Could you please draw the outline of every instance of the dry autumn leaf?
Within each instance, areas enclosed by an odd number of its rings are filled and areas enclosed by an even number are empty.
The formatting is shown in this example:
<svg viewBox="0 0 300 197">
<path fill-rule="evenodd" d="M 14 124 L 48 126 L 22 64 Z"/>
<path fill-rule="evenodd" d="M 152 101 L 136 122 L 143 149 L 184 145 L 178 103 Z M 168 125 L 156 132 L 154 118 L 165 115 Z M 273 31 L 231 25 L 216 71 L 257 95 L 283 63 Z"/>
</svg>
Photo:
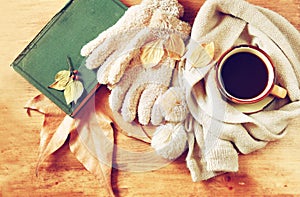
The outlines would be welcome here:
<svg viewBox="0 0 300 197">
<path fill-rule="evenodd" d="M 28 102 L 25 107 L 29 110 L 35 110 L 44 114 L 44 123 L 41 132 L 41 137 L 39 158 L 37 166 L 37 171 L 39 166 L 49 155 L 53 153 L 61 147 L 67 139 L 68 135 L 70 135 L 69 147 L 79 161 L 104 184 L 105 188 L 107 188 L 109 196 L 114 196 L 111 185 L 111 179 L 112 157 L 114 144 L 113 129 L 111 125 L 112 121 L 107 110 L 100 110 L 94 111 L 95 104 L 92 102 L 87 103 L 86 107 L 74 119 L 68 116 L 53 103 L 44 96 L 43 95 L 39 95 Z"/>
<path fill-rule="evenodd" d="M 70 76 L 71 72 L 68 70 L 61 70 L 63 71 L 59 71 L 55 76 L 55 81 L 57 81 L 64 80 L 64 81 L 68 79 Z"/>
<path fill-rule="evenodd" d="M 63 71 L 59 71 L 56 75 L 55 78 L 55 82 L 50 85 L 49 88 L 51 88 L 62 91 L 63 89 L 64 91 L 67 85 L 70 80 L 70 76 L 71 72 L 67 70 L 61 70 Z"/>
<path fill-rule="evenodd" d="M 208 52 L 204 47 L 198 44 L 197 44 L 191 49 L 193 50 L 190 55 L 189 58 L 189 60 L 192 65 L 192 67 L 197 68 L 203 67 L 209 64 L 211 61 L 212 60 L 211 55 L 209 55 L 213 52 L 210 52 L 210 54 Z"/>
<path fill-rule="evenodd" d="M 209 55 L 211 58 L 212 60 L 214 57 L 215 49 L 214 42 L 211 42 L 207 44 L 203 44 L 203 48 L 204 47 L 206 51 Z"/>
<path fill-rule="evenodd" d="M 77 101 L 80 98 L 84 90 L 83 84 L 79 81 L 77 80 L 79 79 L 78 74 L 78 70 L 74 70 L 74 68 L 69 57 L 67 57 L 67 62 L 69 66 L 69 70 L 62 70 L 58 72 L 55 76 L 55 81 L 49 86 L 48 87 L 56 90 L 63 91 L 64 91 L 64 95 L 67 105 L 74 101 L 75 105 Z"/>
<path fill-rule="evenodd" d="M 85 167 L 89 171 L 95 175 L 103 184 L 107 189 L 110 196 L 114 196 L 111 185 L 111 178 L 112 158 L 114 147 L 114 137 L 113 133 L 114 131 L 111 125 L 113 121 L 110 117 L 110 112 L 107 107 L 108 103 L 103 102 L 97 103 L 95 101 L 96 98 L 92 98 L 79 113 L 75 117 L 77 131 L 70 134 L 70 140 L 69 145 L 71 152 L 73 152 L 76 157 Z M 102 92 L 103 88 L 98 91 Z M 100 97 L 105 95 L 101 94 Z"/>
<path fill-rule="evenodd" d="M 68 105 L 72 102 L 73 102 L 73 100 L 76 105 L 77 101 L 81 96 L 84 90 L 83 84 L 80 81 L 76 80 L 71 80 L 67 85 L 64 91 L 64 93 L 65 99 Z"/>
<path fill-rule="evenodd" d="M 40 112 L 44 114 L 44 122 L 40 134 L 39 156 L 38 161 L 36 168 L 36 174 L 38 174 L 38 169 L 40 165 L 49 155 L 53 153 L 61 147 L 64 143 L 67 138 L 69 133 L 74 129 L 74 123 L 73 119 L 68 116 L 53 103 L 43 95 L 39 95 L 32 99 L 33 100 L 28 101 L 25 107 L 28 111 L 35 110 Z"/>
<path fill-rule="evenodd" d="M 145 68 L 151 68 L 157 65 L 161 60 L 164 55 L 163 41 L 159 39 L 150 42 L 144 45 L 141 50 L 141 56 L 140 58 L 142 63 Z"/>
<path fill-rule="evenodd" d="M 183 55 L 184 55 L 185 49 L 185 44 L 181 37 L 179 35 L 175 34 L 171 34 L 165 44 L 165 48 L 167 52 L 169 57 L 176 60 L 180 60 Z"/>
</svg>

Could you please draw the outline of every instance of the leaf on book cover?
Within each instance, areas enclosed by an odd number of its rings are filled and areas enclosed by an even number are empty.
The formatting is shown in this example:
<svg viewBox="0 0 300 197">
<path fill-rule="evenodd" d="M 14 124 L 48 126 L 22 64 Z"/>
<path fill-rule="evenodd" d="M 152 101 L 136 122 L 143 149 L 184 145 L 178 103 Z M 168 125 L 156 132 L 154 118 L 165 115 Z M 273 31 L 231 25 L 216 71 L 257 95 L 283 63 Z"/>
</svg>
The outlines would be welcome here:
<svg viewBox="0 0 300 197">
<path fill-rule="evenodd" d="M 140 58 L 142 63 L 145 68 L 151 68 L 157 65 L 161 60 L 164 55 L 163 41 L 159 39 L 150 42 L 144 45 L 141 50 L 141 56 Z"/>
<path fill-rule="evenodd" d="M 183 55 L 184 55 L 185 49 L 185 44 L 181 37 L 177 34 L 171 34 L 169 38 L 166 42 L 165 44 L 165 48 L 167 52 L 169 57 L 176 60 L 180 60 Z"/>
<path fill-rule="evenodd" d="M 42 128 L 40 134 L 39 157 L 38 162 L 36 168 L 36 174 L 38 174 L 38 169 L 40 165 L 49 155 L 53 153 L 61 147 L 64 143 L 67 138 L 69 133 L 74 129 L 74 121 L 71 117 L 67 116 L 64 112 L 48 99 L 43 95 L 38 95 L 31 100 L 26 103 L 25 107 L 30 115 L 30 110 L 35 110 L 44 114 L 44 120 Z"/>
<path fill-rule="evenodd" d="M 214 49 L 213 44 L 209 44 L 203 47 L 202 45 L 197 44 L 194 48 L 193 46 L 193 50 L 190 56 L 189 55 L 189 60 L 194 68 L 198 68 L 203 67 L 209 64 L 212 60 L 213 55 L 214 53 Z"/>
<path fill-rule="evenodd" d="M 48 87 L 54 89 L 61 91 L 64 91 L 64 95 L 67 105 L 68 105 L 73 102 L 76 104 L 78 100 L 81 96 L 84 90 L 83 84 L 79 80 L 78 73 L 79 75 L 78 70 L 74 70 L 70 57 L 67 57 L 67 61 L 69 68 L 69 70 L 62 70 L 58 72 L 55 76 L 55 81 Z"/>
<path fill-rule="evenodd" d="M 59 71 L 56 75 L 55 78 L 55 82 L 50 85 L 49 88 L 52 88 L 58 90 L 65 90 L 66 87 L 71 78 L 70 79 L 71 71 L 67 70 L 61 70 L 63 71 Z"/>
<path fill-rule="evenodd" d="M 84 90 L 83 84 L 80 81 L 76 80 L 71 80 L 67 85 L 64 91 L 64 93 L 65 99 L 68 105 L 72 102 L 73 102 L 73 100 L 76 105 L 77 101 L 81 96 Z"/>
<path fill-rule="evenodd" d="M 74 154 L 79 161 L 84 165 L 86 169 L 95 175 L 103 185 L 107 188 L 108 192 L 111 196 L 114 196 L 111 185 L 111 178 L 112 160 L 114 145 L 114 138 L 112 125 L 112 120 L 107 112 L 108 112 L 109 108 L 106 108 L 106 103 L 95 103 L 95 99 L 92 98 L 76 116 L 76 123 L 77 131 L 70 133 L 70 139 L 69 143 L 70 149 Z M 95 104 L 98 105 L 95 109 Z"/>
</svg>

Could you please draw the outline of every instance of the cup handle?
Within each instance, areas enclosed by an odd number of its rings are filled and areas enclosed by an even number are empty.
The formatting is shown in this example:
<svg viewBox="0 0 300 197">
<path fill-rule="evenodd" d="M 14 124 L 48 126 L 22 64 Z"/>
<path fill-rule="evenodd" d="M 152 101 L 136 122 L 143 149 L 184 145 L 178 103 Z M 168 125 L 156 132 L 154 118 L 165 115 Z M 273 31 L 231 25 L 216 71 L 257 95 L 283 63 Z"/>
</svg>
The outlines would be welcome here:
<svg viewBox="0 0 300 197">
<path fill-rule="evenodd" d="M 272 89 L 270 94 L 279 98 L 285 98 L 287 94 L 287 90 L 277 85 L 274 85 Z"/>
</svg>

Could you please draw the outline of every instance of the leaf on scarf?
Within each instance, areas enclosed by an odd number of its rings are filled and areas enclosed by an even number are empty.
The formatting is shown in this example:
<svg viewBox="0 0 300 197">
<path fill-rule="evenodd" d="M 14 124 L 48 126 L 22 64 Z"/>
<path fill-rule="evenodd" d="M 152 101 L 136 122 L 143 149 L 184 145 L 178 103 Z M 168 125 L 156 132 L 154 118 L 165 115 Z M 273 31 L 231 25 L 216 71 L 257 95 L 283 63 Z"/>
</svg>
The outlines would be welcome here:
<svg viewBox="0 0 300 197">
<path fill-rule="evenodd" d="M 55 82 L 50 85 L 49 88 L 51 88 L 62 91 L 63 89 L 64 91 L 67 85 L 70 80 L 70 76 L 71 72 L 68 70 L 61 70 L 63 71 L 59 71 L 56 75 L 55 78 Z"/>
<path fill-rule="evenodd" d="M 167 52 L 169 57 L 175 60 L 180 60 L 183 55 L 184 55 L 185 49 L 185 44 L 181 37 L 177 34 L 171 34 L 168 40 L 167 40 L 165 44 L 165 48 Z"/>
<path fill-rule="evenodd" d="M 61 110 L 53 103 L 43 95 L 38 95 L 27 103 L 25 107 L 28 111 L 29 114 L 31 110 L 35 110 L 44 114 L 44 120 L 40 135 L 39 157 L 38 162 L 36 168 L 36 173 L 38 173 L 38 169 L 40 165 L 49 155 L 53 153 L 61 147 L 64 143 L 67 138 L 69 133 L 74 129 L 74 120 L 70 117 L 65 115 L 65 113 Z"/>
<path fill-rule="evenodd" d="M 150 42 L 144 45 L 141 50 L 141 56 L 140 58 L 142 63 L 145 68 L 151 68 L 157 65 L 161 60 L 164 55 L 163 41 L 159 39 Z"/>
<path fill-rule="evenodd" d="M 193 50 L 190 56 L 189 55 L 189 60 L 194 68 L 198 68 L 203 67 L 207 65 L 211 62 L 212 58 L 212 46 L 211 44 L 207 46 L 207 48 L 204 47 L 198 44 L 191 50 Z M 214 47 L 213 48 L 214 50 Z"/>
<path fill-rule="evenodd" d="M 209 42 L 211 43 L 201 45 L 205 48 L 205 49 L 208 54 L 211 58 L 212 60 L 214 57 L 215 49 L 214 42 Z"/>
<path fill-rule="evenodd" d="M 77 101 L 81 96 L 84 90 L 83 84 L 80 81 L 76 80 L 71 80 L 67 85 L 64 91 L 64 94 L 66 102 L 69 105 L 73 100 L 76 105 Z"/>
<path fill-rule="evenodd" d="M 95 107 L 94 98 L 92 98 L 79 113 L 75 118 L 77 130 L 70 134 L 70 140 L 69 144 L 71 152 L 73 152 L 76 157 L 85 167 L 89 171 L 95 175 L 107 189 L 109 194 L 112 196 L 114 196 L 111 185 L 111 178 L 112 158 L 114 146 L 114 141 L 112 123 L 110 116 L 107 112 L 108 109 L 105 107 L 105 103 L 98 103 L 99 105 Z M 98 108 L 102 106 L 102 110 Z"/>
</svg>

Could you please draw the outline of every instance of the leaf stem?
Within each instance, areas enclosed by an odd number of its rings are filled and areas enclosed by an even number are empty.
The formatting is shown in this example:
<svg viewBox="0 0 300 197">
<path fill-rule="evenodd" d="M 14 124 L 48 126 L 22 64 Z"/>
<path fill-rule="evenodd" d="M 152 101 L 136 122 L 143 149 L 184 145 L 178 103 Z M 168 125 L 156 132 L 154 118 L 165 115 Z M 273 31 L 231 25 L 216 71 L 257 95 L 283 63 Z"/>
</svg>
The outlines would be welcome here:
<svg viewBox="0 0 300 197">
<path fill-rule="evenodd" d="M 72 72 L 74 69 L 71 59 L 68 55 L 67 57 L 67 62 L 69 66 L 69 70 Z"/>
</svg>

